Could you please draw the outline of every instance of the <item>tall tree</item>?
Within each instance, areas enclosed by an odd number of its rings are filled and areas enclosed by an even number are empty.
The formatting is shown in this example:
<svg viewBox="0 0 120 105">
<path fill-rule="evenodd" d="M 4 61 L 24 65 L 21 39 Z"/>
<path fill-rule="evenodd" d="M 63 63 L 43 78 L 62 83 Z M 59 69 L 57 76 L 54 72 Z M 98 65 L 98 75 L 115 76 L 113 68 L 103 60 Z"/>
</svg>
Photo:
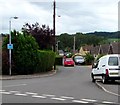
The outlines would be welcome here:
<svg viewBox="0 0 120 105">
<path fill-rule="evenodd" d="M 55 42 L 54 38 L 55 39 L 53 35 L 53 30 L 50 29 L 49 26 L 44 25 L 40 26 L 39 23 L 35 22 L 37 23 L 31 25 L 27 23 L 24 25 L 23 26 L 22 31 L 28 35 L 29 34 L 31 34 L 36 40 L 36 41 L 38 44 L 41 50 L 42 48 L 42 50 L 45 49 L 51 49 L 53 44 L 54 44 L 54 40 Z"/>
</svg>

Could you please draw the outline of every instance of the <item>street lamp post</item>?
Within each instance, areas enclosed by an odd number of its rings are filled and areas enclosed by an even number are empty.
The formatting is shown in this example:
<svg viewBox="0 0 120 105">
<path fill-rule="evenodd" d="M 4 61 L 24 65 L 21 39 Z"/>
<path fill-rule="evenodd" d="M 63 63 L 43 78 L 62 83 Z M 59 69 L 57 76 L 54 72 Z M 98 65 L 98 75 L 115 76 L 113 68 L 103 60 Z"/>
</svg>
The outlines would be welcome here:
<svg viewBox="0 0 120 105">
<path fill-rule="evenodd" d="M 11 20 L 14 19 L 18 19 L 18 17 L 10 17 L 9 22 L 9 42 L 8 46 L 9 52 L 9 75 L 13 74 L 11 72 L 11 48 L 12 50 L 11 45 L 12 47 L 11 40 Z"/>
</svg>

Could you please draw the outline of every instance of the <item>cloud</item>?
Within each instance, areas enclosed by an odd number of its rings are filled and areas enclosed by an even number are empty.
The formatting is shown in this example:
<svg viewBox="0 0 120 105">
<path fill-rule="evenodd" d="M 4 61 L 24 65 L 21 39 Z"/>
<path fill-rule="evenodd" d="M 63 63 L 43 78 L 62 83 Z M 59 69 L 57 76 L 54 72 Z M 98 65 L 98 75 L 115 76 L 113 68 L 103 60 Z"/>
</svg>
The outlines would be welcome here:
<svg viewBox="0 0 120 105">
<path fill-rule="evenodd" d="M 56 34 L 60 34 L 65 32 L 70 33 L 82 32 L 101 31 L 117 31 L 118 27 L 118 1 L 120 0 L 65 0 L 56 0 Z M 43 24 L 49 25 L 51 29 L 52 28 L 53 20 L 53 0 L 9 0 L 9 2 L 5 0 L 1 0 L 0 3 L 0 20 L 2 20 L 0 23 L 1 30 L 0 31 L 2 33 L 7 32 L 8 34 L 9 30 L 9 18 L 14 16 L 18 16 L 20 18 L 16 20 L 12 20 L 12 29 L 14 29 L 21 30 L 22 26 L 27 22 L 32 24 L 33 23 L 38 22 L 42 25 Z M 60 15 L 60 17 L 57 16 Z"/>
<path fill-rule="evenodd" d="M 31 23 L 39 22 L 41 24 L 47 24 L 49 25 L 51 23 L 52 19 L 51 11 L 47 10 L 44 10 L 41 5 L 40 7 L 39 7 L 26 1 L 24 2 L 19 2 L 15 0 L 10 0 L 13 2 L 5 2 L 7 1 L 2 2 L 0 7 L 1 7 L 0 11 L 2 14 L 1 13 L 2 20 L 1 18 L 2 22 L 2 31 L 10 32 L 9 31 L 9 23 L 10 17 L 16 16 L 20 17 L 16 20 L 12 20 L 14 19 L 10 20 L 12 21 L 12 29 L 14 29 L 14 28 L 18 30 L 21 30 L 22 26 L 26 23 L 28 23 L 26 22 L 33 24 Z"/>
</svg>

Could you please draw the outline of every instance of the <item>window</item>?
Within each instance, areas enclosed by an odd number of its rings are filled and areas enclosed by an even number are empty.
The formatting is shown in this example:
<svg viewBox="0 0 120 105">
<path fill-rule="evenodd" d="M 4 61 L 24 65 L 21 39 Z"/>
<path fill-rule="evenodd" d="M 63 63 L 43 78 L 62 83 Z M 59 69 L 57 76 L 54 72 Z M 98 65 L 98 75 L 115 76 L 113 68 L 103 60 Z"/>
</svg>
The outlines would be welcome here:
<svg viewBox="0 0 120 105">
<path fill-rule="evenodd" d="M 118 57 L 110 57 L 108 63 L 108 65 L 113 66 L 118 66 Z"/>
<path fill-rule="evenodd" d="M 95 62 L 92 66 L 92 68 L 97 68 L 98 66 L 99 60 Z"/>
</svg>

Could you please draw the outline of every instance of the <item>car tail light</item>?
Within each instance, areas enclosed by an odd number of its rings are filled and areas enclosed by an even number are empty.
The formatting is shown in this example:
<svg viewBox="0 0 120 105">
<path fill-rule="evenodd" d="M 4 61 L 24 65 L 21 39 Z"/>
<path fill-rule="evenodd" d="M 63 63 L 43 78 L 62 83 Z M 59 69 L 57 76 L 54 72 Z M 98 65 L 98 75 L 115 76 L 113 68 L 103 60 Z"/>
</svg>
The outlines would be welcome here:
<svg viewBox="0 0 120 105">
<path fill-rule="evenodd" d="M 109 75 L 108 69 L 106 69 L 106 75 Z"/>
</svg>

